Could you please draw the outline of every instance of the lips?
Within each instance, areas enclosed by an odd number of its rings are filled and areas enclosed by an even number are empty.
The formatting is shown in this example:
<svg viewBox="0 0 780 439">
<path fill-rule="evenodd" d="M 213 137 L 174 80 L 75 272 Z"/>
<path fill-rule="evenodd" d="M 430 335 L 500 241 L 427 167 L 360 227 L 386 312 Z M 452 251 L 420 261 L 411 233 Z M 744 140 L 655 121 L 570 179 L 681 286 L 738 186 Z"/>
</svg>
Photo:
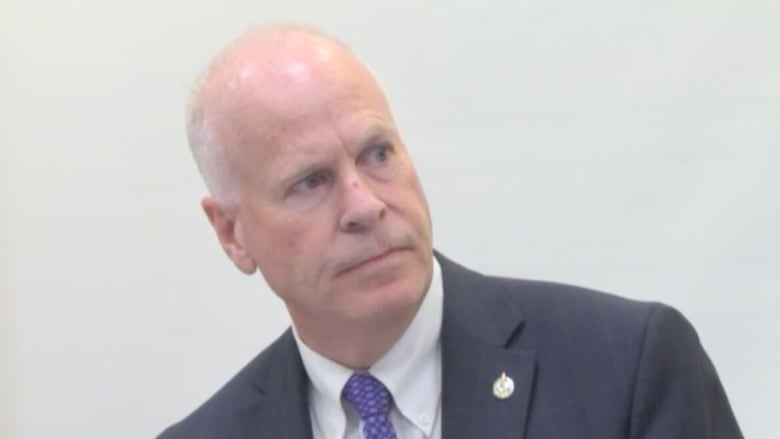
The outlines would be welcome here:
<svg viewBox="0 0 780 439">
<path fill-rule="evenodd" d="M 357 262 L 351 263 L 344 269 L 339 272 L 339 274 L 344 274 L 358 270 L 369 266 L 375 263 L 380 262 L 387 257 L 400 250 L 396 248 L 392 248 L 390 249 L 363 259 L 358 260 Z"/>
</svg>

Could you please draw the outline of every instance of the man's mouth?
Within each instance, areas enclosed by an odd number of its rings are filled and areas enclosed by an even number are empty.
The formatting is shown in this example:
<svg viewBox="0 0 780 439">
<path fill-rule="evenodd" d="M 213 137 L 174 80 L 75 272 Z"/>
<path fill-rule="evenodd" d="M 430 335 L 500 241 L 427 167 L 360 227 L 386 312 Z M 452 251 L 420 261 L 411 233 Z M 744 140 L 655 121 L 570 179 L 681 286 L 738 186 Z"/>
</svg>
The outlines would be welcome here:
<svg viewBox="0 0 780 439">
<path fill-rule="evenodd" d="M 388 257 L 401 250 L 396 248 L 393 248 L 371 256 L 367 258 L 362 259 L 355 263 L 350 265 L 346 268 L 339 273 L 344 274 L 366 268 L 377 263 L 379 263 Z"/>
</svg>

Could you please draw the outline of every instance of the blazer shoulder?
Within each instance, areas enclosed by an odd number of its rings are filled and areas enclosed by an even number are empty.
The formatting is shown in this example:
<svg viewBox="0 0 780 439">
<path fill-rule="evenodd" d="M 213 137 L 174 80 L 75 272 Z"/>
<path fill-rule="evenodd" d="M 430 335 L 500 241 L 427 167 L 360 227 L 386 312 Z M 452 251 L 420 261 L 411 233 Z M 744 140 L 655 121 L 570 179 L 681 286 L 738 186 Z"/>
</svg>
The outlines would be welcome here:
<svg viewBox="0 0 780 439">
<path fill-rule="evenodd" d="M 174 439 L 179 438 L 196 439 L 227 438 L 242 437 L 238 414 L 242 409 L 264 394 L 261 382 L 272 382 L 276 379 L 273 375 L 290 370 L 299 360 L 297 348 L 290 328 L 281 335 L 281 336 L 249 362 L 212 396 L 186 417 L 168 428 L 159 435 L 157 439 Z"/>
<path fill-rule="evenodd" d="M 539 280 L 516 279 L 504 277 L 486 276 L 503 288 L 508 296 L 523 303 L 523 307 L 529 311 L 538 312 L 547 312 L 553 309 L 568 312 L 576 312 L 595 317 L 609 315 L 622 314 L 629 315 L 633 318 L 641 317 L 647 318 L 659 309 L 665 308 L 672 309 L 667 305 L 653 301 L 645 301 L 633 299 L 607 292 L 570 284 Z"/>
<path fill-rule="evenodd" d="M 639 301 L 592 289 L 563 283 L 488 275 L 469 269 L 449 260 L 437 253 L 437 257 L 442 268 L 445 302 L 458 318 L 473 321 L 488 319 L 505 319 L 508 314 L 522 323 L 522 332 L 532 338 L 536 335 L 547 338 L 564 337 L 572 343 L 590 344 L 604 338 L 605 333 L 638 346 L 651 315 L 658 309 L 669 308 L 660 303 Z"/>
<path fill-rule="evenodd" d="M 569 338 L 590 339 L 607 335 L 614 341 L 622 341 L 636 347 L 640 347 L 648 329 L 659 321 L 658 316 L 669 317 L 660 320 L 661 324 L 678 324 L 693 333 L 693 328 L 679 311 L 664 303 L 632 299 L 601 291 L 574 285 L 546 281 L 490 277 L 491 281 L 501 286 L 499 295 L 504 296 L 503 300 L 515 302 L 522 311 L 528 327 L 547 327 L 547 331 L 565 330 Z"/>
</svg>

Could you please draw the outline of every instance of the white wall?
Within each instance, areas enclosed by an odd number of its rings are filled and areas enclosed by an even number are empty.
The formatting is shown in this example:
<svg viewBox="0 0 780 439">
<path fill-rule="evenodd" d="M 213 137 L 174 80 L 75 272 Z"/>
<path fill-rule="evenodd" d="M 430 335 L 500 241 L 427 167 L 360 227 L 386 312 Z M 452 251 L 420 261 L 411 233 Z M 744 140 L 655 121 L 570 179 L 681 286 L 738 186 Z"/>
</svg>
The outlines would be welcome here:
<svg viewBox="0 0 780 439">
<path fill-rule="evenodd" d="M 286 326 L 285 310 L 257 277 L 244 278 L 225 259 L 197 205 L 204 188 L 188 155 L 183 132 L 183 109 L 190 85 L 218 48 L 253 22 L 295 20 L 315 24 L 351 44 L 382 78 L 428 192 L 434 216 L 436 246 L 454 259 L 487 272 L 571 282 L 638 298 L 662 300 L 679 308 L 689 317 L 718 368 L 747 438 L 777 437 L 780 357 L 780 325 L 777 318 L 780 257 L 780 151 L 780 3 L 774 0 L 629 2 L 612 0 L 572 1 L 239 1 L 233 2 L 42 0 L 3 0 L 0 9 L 0 438 L 148 438 L 193 409 Z"/>
</svg>

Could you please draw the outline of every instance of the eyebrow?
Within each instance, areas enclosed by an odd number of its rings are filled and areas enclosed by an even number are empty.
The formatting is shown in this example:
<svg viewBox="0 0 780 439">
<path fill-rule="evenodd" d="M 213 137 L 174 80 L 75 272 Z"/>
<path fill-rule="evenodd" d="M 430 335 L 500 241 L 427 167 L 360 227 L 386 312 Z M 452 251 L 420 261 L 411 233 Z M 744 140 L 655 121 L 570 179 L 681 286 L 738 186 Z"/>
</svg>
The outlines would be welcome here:
<svg viewBox="0 0 780 439">
<path fill-rule="evenodd" d="M 360 136 L 358 144 L 361 149 L 366 146 L 369 146 L 381 141 L 387 142 L 393 140 L 393 130 L 388 126 L 384 124 L 374 124 L 365 133 Z"/>
</svg>

